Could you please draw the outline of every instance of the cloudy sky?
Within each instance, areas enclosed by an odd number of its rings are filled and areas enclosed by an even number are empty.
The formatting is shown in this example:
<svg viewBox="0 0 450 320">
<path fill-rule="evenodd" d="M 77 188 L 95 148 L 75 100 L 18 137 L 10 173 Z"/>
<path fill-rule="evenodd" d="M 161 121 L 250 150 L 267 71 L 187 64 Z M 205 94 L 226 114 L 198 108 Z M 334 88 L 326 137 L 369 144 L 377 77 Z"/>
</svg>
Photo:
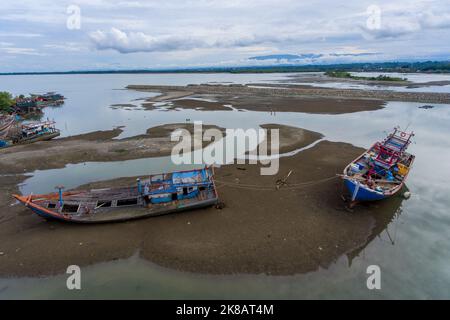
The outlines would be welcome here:
<svg viewBox="0 0 450 320">
<path fill-rule="evenodd" d="M 288 62 L 301 64 L 368 61 L 450 59 L 450 0 L 386 0 L 348 0 L 344 1 L 322 0 L 317 1 L 289 0 L 172 0 L 168 1 L 118 0 L 2 0 L 0 7 L 0 72 L 25 71 L 51 71 L 218 66 L 271 64 Z"/>
</svg>

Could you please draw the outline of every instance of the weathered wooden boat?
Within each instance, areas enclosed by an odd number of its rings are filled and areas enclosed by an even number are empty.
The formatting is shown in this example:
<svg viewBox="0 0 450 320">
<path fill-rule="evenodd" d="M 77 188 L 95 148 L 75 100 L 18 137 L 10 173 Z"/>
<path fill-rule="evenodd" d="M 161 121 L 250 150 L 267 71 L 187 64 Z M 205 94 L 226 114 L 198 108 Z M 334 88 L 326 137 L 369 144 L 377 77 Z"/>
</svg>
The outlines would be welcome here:
<svg viewBox="0 0 450 320">
<path fill-rule="evenodd" d="M 0 115 L 0 137 L 3 136 L 16 121 L 15 115 Z"/>
<path fill-rule="evenodd" d="M 342 177 L 350 196 L 351 205 L 357 202 L 381 200 L 392 196 L 401 190 L 413 164 L 415 156 L 406 152 L 409 145 L 414 134 L 405 132 L 395 128 L 383 141 L 374 143 L 369 149 L 356 159 L 349 164 L 344 170 Z"/>
<path fill-rule="evenodd" d="M 135 186 L 88 190 L 89 191 L 75 191 L 63 192 L 63 187 L 58 187 L 60 192 L 43 195 L 30 195 L 26 196 L 12 195 L 18 200 L 37 214 L 46 219 L 53 219 L 78 223 L 95 223 L 116 222 L 161 215 L 186 210 L 212 206 L 218 202 L 218 196 L 213 177 L 214 173 L 212 166 L 201 169 L 153 175 L 146 180 L 138 180 Z"/>
<path fill-rule="evenodd" d="M 50 140 L 60 135 L 60 130 L 56 129 L 54 121 L 44 121 L 42 122 L 36 122 L 27 124 L 23 124 L 21 127 L 20 133 L 12 138 L 13 144 L 23 144 L 32 143 L 38 141 L 45 141 Z"/>
<path fill-rule="evenodd" d="M 53 121 L 35 122 L 21 125 L 17 123 L 12 124 L 0 137 L 0 148 L 4 148 L 9 147 L 20 144 L 27 144 L 39 141 L 45 141 L 50 140 L 60 135 L 60 131 L 55 128 L 55 122 Z"/>
<path fill-rule="evenodd" d="M 34 101 L 35 100 L 39 105 L 44 106 L 56 106 L 64 103 L 64 101 L 65 97 L 63 95 L 55 93 L 56 92 L 48 92 L 44 94 L 30 94 L 30 95 Z"/>
<path fill-rule="evenodd" d="M 8 136 L 10 135 L 11 129 L 15 126 L 16 122 L 16 118 L 15 115 L 0 115 L 0 148 L 2 148 L 6 147 L 10 144 L 8 140 Z"/>
</svg>

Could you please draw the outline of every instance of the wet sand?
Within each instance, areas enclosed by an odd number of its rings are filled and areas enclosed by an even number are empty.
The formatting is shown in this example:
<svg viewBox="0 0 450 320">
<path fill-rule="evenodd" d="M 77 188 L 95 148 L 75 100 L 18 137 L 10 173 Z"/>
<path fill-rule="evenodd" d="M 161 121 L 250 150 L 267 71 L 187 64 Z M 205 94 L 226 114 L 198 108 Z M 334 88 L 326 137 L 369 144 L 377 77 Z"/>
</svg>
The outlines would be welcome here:
<svg viewBox="0 0 450 320">
<path fill-rule="evenodd" d="M 350 257 L 363 248 L 375 229 L 377 214 L 394 214 L 396 208 L 388 209 L 389 201 L 376 206 L 362 207 L 354 214 L 346 211 L 340 197 L 342 182 L 335 177 L 347 163 L 363 151 L 348 144 L 324 141 L 311 148 L 294 156 L 280 159 L 280 172 L 274 176 L 261 176 L 258 165 L 227 165 L 216 170 L 216 180 L 220 198 L 226 205 L 222 210 L 210 208 L 123 223 L 87 226 L 74 225 L 57 222 L 47 222 L 11 199 L 10 194 L 18 191 L 16 185 L 25 178 L 21 174 L 2 177 L 0 203 L 0 276 L 46 275 L 61 273 L 71 264 L 83 266 L 130 256 L 137 252 L 146 259 L 167 267 L 200 273 L 228 274 L 235 273 L 261 273 L 283 275 L 312 271 L 320 267 L 327 267 L 341 255 L 346 254 Z M 123 178 L 112 181 L 96 182 L 81 188 L 97 188 L 112 185 L 133 185 L 136 178 Z M 276 190 L 276 181 L 285 177 L 290 170 L 294 170 L 285 185 Z"/>
<path fill-rule="evenodd" d="M 121 134 L 122 128 L 104 131 L 98 131 L 71 137 L 39 142 L 27 145 L 19 145 L 6 149 L 0 150 L 0 174 L 11 173 L 20 173 L 46 169 L 61 168 L 70 163 L 79 163 L 91 161 L 116 161 L 170 155 L 173 147 L 177 142 L 172 142 L 170 136 L 175 129 L 185 129 L 193 134 L 193 123 L 179 123 L 159 126 L 151 128 L 145 134 L 123 139 L 113 139 Z M 216 126 L 204 125 L 203 131 L 212 127 L 223 131 L 224 129 Z M 208 143 L 202 142 L 203 146 Z"/>
<path fill-rule="evenodd" d="M 233 110 L 228 107 L 224 106 L 224 101 L 221 102 L 196 100 L 197 99 L 182 98 L 184 99 L 179 99 L 171 101 L 172 104 L 170 108 L 175 109 L 175 108 L 188 109 L 194 109 L 206 111 L 226 111 Z"/>
<path fill-rule="evenodd" d="M 424 92 L 401 92 L 386 90 L 338 89 L 300 86 L 287 88 L 267 85 L 261 87 L 238 85 L 199 85 L 177 86 L 145 85 L 128 85 L 128 89 L 146 92 L 162 92 L 166 93 L 183 91 L 195 94 L 209 94 L 239 96 L 247 96 L 271 100 L 277 97 L 289 97 L 297 99 L 309 99 L 313 98 L 320 99 L 350 99 L 365 100 L 384 101 L 406 101 L 428 103 L 450 103 L 450 94 L 446 93 Z"/>
<path fill-rule="evenodd" d="M 233 108 L 239 111 L 251 111 L 270 112 L 274 113 L 279 112 L 299 112 L 317 114 L 339 114 L 375 110 L 383 108 L 384 102 L 377 100 L 349 99 L 320 98 L 318 97 L 279 97 L 251 96 L 245 95 L 239 96 L 225 95 L 215 95 L 212 97 L 218 101 L 205 101 L 193 99 L 189 97 L 181 99 L 165 101 L 165 104 L 156 106 L 152 103 L 148 102 L 143 104 L 144 108 L 151 110 L 160 108 L 164 108 L 168 110 L 181 109 L 193 109 L 205 111 L 232 111 Z M 211 98 L 211 95 L 202 95 L 196 94 L 195 98 L 199 99 L 206 98 Z"/>
<path fill-rule="evenodd" d="M 301 73 L 290 76 L 288 80 L 282 80 L 278 81 L 283 83 L 279 86 L 282 86 L 287 84 L 294 83 L 292 86 L 295 87 L 295 83 L 334 83 L 336 82 L 366 85 L 381 86 L 390 86 L 410 88 L 422 88 L 432 86 L 441 86 L 450 85 L 450 81 L 446 80 L 442 80 L 423 82 L 413 82 L 408 80 L 404 81 L 389 81 L 379 80 L 357 79 L 348 78 L 332 77 L 327 76 L 323 73 L 319 72 L 314 74 L 308 73 Z M 390 72 L 384 73 L 389 76 Z M 406 79 L 409 75 L 405 75 Z M 260 84 L 263 85 L 268 85 L 266 84 Z M 302 86 L 307 86 L 306 84 Z"/>
<path fill-rule="evenodd" d="M 248 110 L 266 112 L 300 112 L 318 114 L 339 114 L 356 112 L 377 110 L 384 107 L 385 102 L 380 99 L 353 98 L 349 97 L 339 98 L 316 95 L 308 95 L 296 94 L 294 90 L 284 90 L 288 94 L 282 94 L 284 89 L 269 88 L 265 89 L 242 86 L 221 86 L 217 85 L 201 86 L 193 85 L 195 86 L 177 87 L 175 88 L 167 86 L 127 86 L 131 89 L 143 91 L 148 91 L 157 90 L 165 93 L 161 96 L 148 98 L 142 106 L 149 110 L 163 108 L 167 110 L 182 109 L 194 109 L 206 111 L 231 111 L 235 109 L 242 111 Z M 180 97 L 180 90 L 184 88 L 187 96 Z M 173 99 L 170 98 L 172 92 L 177 93 L 177 98 Z M 166 101 L 160 97 L 167 97 Z"/>
<path fill-rule="evenodd" d="M 266 139 L 261 143 L 266 143 L 267 149 L 268 154 L 272 154 L 271 145 L 271 129 L 279 129 L 279 148 L 278 153 L 281 154 L 290 152 L 307 146 L 318 140 L 323 138 L 323 135 L 319 133 L 291 126 L 276 124 L 264 124 L 260 127 L 267 130 L 267 134 Z"/>
</svg>

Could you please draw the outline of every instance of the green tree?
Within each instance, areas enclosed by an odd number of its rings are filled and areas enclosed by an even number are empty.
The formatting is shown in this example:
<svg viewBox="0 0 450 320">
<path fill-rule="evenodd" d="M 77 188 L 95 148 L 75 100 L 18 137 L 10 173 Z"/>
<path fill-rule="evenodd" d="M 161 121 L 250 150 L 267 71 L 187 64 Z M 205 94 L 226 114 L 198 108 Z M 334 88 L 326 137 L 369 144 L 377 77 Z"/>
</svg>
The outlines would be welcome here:
<svg viewBox="0 0 450 320">
<path fill-rule="evenodd" d="M 0 92 L 0 111 L 8 111 L 10 107 L 14 104 L 14 101 L 12 95 L 8 92 Z"/>
</svg>

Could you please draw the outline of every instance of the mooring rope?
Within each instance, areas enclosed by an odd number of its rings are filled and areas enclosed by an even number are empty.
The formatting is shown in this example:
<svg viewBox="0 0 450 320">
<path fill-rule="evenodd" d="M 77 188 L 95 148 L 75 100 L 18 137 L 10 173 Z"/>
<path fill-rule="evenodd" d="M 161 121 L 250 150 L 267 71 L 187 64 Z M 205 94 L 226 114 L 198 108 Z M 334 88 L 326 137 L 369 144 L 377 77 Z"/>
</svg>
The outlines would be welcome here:
<svg viewBox="0 0 450 320">
<path fill-rule="evenodd" d="M 273 186 L 265 186 L 253 184 L 243 184 L 238 182 L 234 182 L 215 179 L 216 182 L 221 184 L 220 187 L 227 186 L 241 189 L 265 191 L 277 189 L 277 185 Z M 316 185 L 324 182 L 333 180 L 338 177 L 336 175 L 322 179 L 317 180 L 298 183 L 292 184 L 284 183 L 283 189 L 299 189 Z"/>
</svg>

